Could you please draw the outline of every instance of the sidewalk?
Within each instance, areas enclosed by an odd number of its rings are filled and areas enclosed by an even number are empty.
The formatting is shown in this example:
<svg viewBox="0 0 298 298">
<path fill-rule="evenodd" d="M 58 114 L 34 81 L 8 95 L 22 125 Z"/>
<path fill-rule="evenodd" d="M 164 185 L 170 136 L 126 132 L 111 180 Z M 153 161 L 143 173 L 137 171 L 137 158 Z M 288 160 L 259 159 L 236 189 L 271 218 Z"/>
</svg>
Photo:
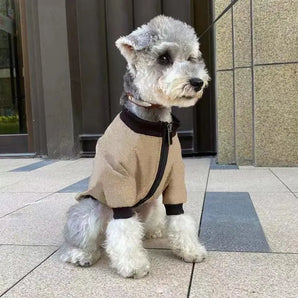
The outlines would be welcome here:
<svg viewBox="0 0 298 298">
<path fill-rule="evenodd" d="M 62 242 L 62 231 L 66 211 L 74 202 L 75 193 L 86 188 L 92 165 L 92 159 L 83 159 L 68 161 L 50 161 L 38 159 L 0 159 L 0 296 L 7 297 L 131 297 L 263 297 L 298 297 L 298 168 L 283 168 L 225 167 L 217 166 L 211 158 L 185 158 L 186 180 L 188 192 L 188 202 L 185 206 L 185 211 L 193 216 L 197 222 L 201 240 L 210 252 L 206 262 L 194 265 L 186 263 L 178 259 L 170 252 L 164 239 L 145 241 L 144 245 L 148 248 L 151 262 L 151 270 L 149 275 L 143 279 L 137 280 L 120 278 L 109 266 L 107 257 L 103 256 L 97 264 L 88 268 L 81 268 L 62 263 L 58 260 L 57 251 Z"/>
</svg>

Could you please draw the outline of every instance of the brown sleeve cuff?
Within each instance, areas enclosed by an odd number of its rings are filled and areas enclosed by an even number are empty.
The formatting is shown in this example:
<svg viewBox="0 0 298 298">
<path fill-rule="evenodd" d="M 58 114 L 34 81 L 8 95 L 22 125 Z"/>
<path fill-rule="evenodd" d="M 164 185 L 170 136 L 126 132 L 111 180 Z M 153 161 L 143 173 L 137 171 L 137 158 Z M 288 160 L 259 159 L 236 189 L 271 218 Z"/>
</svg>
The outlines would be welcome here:
<svg viewBox="0 0 298 298">
<path fill-rule="evenodd" d="M 132 217 L 134 213 L 133 214 L 133 209 L 130 207 L 125 207 L 121 208 L 113 208 L 113 218 L 116 219 L 124 219 Z"/>
<path fill-rule="evenodd" d="M 183 214 L 184 212 L 183 208 L 183 204 L 164 204 L 166 210 L 166 214 L 169 215 L 176 215 Z"/>
</svg>

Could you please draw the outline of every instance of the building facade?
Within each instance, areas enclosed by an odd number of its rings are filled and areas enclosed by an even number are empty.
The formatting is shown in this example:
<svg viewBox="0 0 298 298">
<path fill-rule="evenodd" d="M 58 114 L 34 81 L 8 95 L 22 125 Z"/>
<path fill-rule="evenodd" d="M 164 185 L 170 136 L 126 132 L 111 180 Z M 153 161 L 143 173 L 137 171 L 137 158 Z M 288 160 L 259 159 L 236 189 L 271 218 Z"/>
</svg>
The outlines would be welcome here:
<svg viewBox="0 0 298 298">
<path fill-rule="evenodd" d="M 238 0 L 233 9 L 220 19 L 216 27 L 216 82 L 217 120 L 218 162 L 223 163 L 236 163 L 240 165 L 253 164 L 259 166 L 298 166 L 298 81 L 297 77 L 298 67 L 298 42 L 297 38 L 298 18 L 298 2 L 291 0 Z M 219 14 L 230 2 L 229 0 L 215 0 L 215 15 Z"/>
<path fill-rule="evenodd" d="M 87 0 L 50 0 L 0 0 L 2 7 L 0 14 L 0 33 L 6 35 L 8 42 L 8 53 L 14 47 L 14 58 L 1 70 L 0 84 L 4 83 L 3 76 L 10 76 L 10 89 L 20 90 L 10 95 L 11 106 L 10 110 L 0 101 L 0 112 L 3 119 L 15 119 L 19 125 L 13 131 L 11 127 L 1 132 L 3 122 L 0 117 L 0 154 L 23 153 L 35 154 L 52 158 L 70 158 L 93 155 L 96 141 L 120 110 L 119 100 L 122 90 L 122 79 L 125 69 L 125 62 L 114 45 L 116 39 L 161 13 L 180 19 L 194 26 L 199 36 L 218 15 L 230 4 L 230 0 L 201 1 L 159 0 Z M 239 0 L 200 40 L 203 55 L 212 78 L 210 86 L 204 96 L 194 108 L 174 110 L 183 125 L 178 134 L 181 141 L 184 155 L 217 155 L 218 163 L 229 164 L 267 166 L 293 166 L 298 164 L 298 160 L 297 37 L 297 1 L 265 0 Z M 4 24 L 4 20 L 12 25 L 10 34 Z M 0 41 L 0 51 L 4 43 Z"/>
</svg>

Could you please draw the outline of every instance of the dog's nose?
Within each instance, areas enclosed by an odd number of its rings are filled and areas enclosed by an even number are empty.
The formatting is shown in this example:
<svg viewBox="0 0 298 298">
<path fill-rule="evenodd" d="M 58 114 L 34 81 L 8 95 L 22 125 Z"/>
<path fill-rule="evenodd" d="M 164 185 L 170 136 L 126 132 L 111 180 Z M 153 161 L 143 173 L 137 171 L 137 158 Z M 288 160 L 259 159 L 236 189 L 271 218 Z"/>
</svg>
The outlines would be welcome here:
<svg viewBox="0 0 298 298">
<path fill-rule="evenodd" d="M 196 92 L 197 92 L 201 89 L 204 84 L 204 83 L 201 79 L 197 78 L 191 78 L 189 81 L 190 85 L 193 87 Z"/>
</svg>

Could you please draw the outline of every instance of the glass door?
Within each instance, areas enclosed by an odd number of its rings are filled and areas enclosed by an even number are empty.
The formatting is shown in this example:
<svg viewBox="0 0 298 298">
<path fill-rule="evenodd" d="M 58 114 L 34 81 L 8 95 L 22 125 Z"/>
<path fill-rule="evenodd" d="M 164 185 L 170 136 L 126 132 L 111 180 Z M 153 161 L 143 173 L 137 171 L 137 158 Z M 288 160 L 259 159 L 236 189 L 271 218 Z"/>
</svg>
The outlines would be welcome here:
<svg viewBox="0 0 298 298">
<path fill-rule="evenodd" d="M 7 153 L 26 153 L 28 150 L 28 139 L 26 121 L 23 70 L 20 29 L 20 20 L 18 6 L 18 1 L 12 0 L 0 0 L 0 154 Z"/>
</svg>

